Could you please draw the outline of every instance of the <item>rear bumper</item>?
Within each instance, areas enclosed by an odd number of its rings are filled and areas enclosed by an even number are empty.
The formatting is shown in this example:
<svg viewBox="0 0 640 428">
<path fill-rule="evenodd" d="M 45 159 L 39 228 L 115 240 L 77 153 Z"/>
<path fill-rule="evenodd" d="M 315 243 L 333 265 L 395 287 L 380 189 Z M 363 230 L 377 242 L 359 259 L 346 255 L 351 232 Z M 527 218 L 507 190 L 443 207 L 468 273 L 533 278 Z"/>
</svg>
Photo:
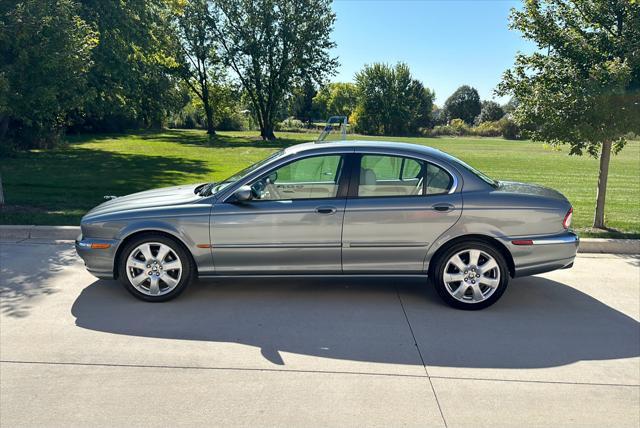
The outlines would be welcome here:
<svg viewBox="0 0 640 428">
<path fill-rule="evenodd" d="M 83 259 L 86 269 L 93 275 L 102 279 L 114 279 L 114 262 L 119 240 L 112 240 L 83 238 L 81 234 L 75 241 L 75 246 L 77 254 Z M 92 248 L 92 244 L 99 244 L 103 247 L 109 245 L 105 248 Z"/>
<path fill-rule="evenodd" d="M 510 239 L 502 240 L 511 253 L 514 261 L 515 277 L 525 276 L 537 274 L 565 268 L 569 268 L 573 265 L 579 245 L 579 237 L 573 232 L 567 231 L 566 233 L 551 236 Z M 520 242 L 528 242 L 525 244 L 515 245 L 513 241 Z"/>
</svg>

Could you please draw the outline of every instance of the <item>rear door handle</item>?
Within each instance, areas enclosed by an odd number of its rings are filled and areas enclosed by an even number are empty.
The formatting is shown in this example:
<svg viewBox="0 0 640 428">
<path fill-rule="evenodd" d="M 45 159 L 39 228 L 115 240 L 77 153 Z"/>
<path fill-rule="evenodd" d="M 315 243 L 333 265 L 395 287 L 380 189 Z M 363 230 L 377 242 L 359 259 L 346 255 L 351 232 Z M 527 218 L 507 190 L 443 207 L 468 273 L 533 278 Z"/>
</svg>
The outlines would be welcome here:
<svg viewBox="0 0 640 428">
<path fill-rule="evenodd" d="M 322 207 L 318 207 L 315 209 L 316 213 L 323 214 L 327 215 L 336 213 L 337 212 L 337 208 L 336 207 L 326 206 L 320 206 Z"/>
<path fill-rule="evenodd" d="M 433 209 L 440 212 L 447 212 L 453 210 L 455 207 L 451 204 L 437 204 L 432 206 Z"/>
</svg>

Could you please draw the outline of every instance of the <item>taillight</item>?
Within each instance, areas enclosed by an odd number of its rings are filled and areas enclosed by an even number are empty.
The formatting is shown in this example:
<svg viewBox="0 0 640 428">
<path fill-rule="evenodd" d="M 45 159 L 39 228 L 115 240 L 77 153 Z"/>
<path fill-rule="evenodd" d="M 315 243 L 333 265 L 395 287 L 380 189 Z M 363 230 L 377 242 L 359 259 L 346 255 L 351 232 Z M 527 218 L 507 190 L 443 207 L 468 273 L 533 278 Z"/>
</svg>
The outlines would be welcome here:
<svg viewBox="0 0 640 428">
<path fill-rule="evenodd" d="M 573 207 L 571 207 L 566 214 L 563 221 L 563 228 L 568 230 L 571 224 L 573 211 Z"/>
</svg>

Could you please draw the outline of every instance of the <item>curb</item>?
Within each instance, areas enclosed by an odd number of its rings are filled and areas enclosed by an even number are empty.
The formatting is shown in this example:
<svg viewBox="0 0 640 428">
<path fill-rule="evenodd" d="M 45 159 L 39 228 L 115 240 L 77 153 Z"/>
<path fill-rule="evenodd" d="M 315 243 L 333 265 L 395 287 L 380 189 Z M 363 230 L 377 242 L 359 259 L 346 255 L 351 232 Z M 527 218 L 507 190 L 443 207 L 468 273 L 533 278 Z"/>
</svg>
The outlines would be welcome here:
<svg viewBox="0 0 640 428">
<path fill-rule="evenodd" d="M 604 253 L 627 254 L 640 254 L 640 240 L 628 239 L 615 239 L 593 238 L 585 238 L 580 240 L 579 249 L 579 253 Z"/>
<path fill-rule="evenodd" d="M 80 233 L 80 226 L 46 226 L 24 225 L 0 225 L 0 239 L 5 240 L 47 239 L 56 240 L 75 240 Z"/>
<path fill-rule="evenodd" d="M 76 226 L 46 226 L 24 225 L 0 225 L 0 240 L 16 240 L 39 239 L 62 240 L 75 240 L 80 233 L 80 227 Z M 640 254 L 640 240 L 623 239 L 584 238 L 580 240 L 578 253 L 599 253 L 622 254 Z"/>
</svg>

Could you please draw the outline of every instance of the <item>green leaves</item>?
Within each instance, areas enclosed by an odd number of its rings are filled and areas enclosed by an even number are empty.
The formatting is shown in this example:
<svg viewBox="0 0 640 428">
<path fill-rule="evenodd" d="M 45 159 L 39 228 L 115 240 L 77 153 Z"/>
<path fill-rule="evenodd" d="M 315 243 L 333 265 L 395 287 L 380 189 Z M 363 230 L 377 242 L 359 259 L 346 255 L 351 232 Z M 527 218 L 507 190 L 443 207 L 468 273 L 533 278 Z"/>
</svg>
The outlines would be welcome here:
<svg viewBox="0 0 640 428">
<path fill-rule="evenodd" d="M 329 37 L 336 17 L 330 6 L 330 0 L 216 0 L 212 2 L 214 18 L 214 34 L 221 47 L 221 55 L 228 66 L 234 70 L 248 95 L 261 130 L 262 139 L 274 139 L 273 129 L 277 113 L 291 87 L 304 84 L 305 79 L 319 84 L 336 72 L 337 60 L 330 56 L 330 49 L 336 45 Z"/>
<path fill-rule="evenodd" d="M 201 101 L 205 112 L 205 118 L 207 130 L 210 135 L 215 135 L 215 128 L 214 123 L 216 115 L 214 111 L 220 108 L 218 95 L 223 95 L 224 91 L 219 90 L 226 78 L 226 74 L 218 53 L 220 42 L 214 37 L 215 16 L 211 11 L 208 0 L 186 0 L 178 11 L 174 20 L 178 35 L 179 43 L 178 57 L 179 65 L 178 72 L 190 89 Z"/>
<path fill-rule="evenodd" d="M 175 33 L 170 21 L 177 8 L 176 0 L 82 0 L 81 16 L 99 31 L 100 41 L 92 54 L 93 65 L 89 72 L 89 83 L 92 99 L 84 105 L 81 117 L 75 118 L 87 129 L 95 131 L 121 131 L 128 128 L 151 127 L 161 127 L 167 111 L 181 107 L 182 96 L 178 91 L 174 74 L 178 65 L 176 59 L 177 46 Z"/>
<path fill-rule="evenodd" d="M 605 228 L 604 210 L 610 152 L 618 153 L 624 146 L 626 133 L 640 133 L 640 8 L 637 3 L 629 0 L 527 0 L 522 10 L 513 10 L 511 18 L 511 27 L 522 32 L 523 36 L 536 42 L 540 50 L 530 55 L 518 55 L 513 68 L 505 73 L 496 93 L 502 95 L 510 94 L 518 99 L 518 105 L 512 114 L 517 123 L 524 128 L 533 139 L 555 145 L 570 144 L 570 154 L 580 155 L 585 152 L 594 157 L 601 157 L 594 227 Z"/>
<path fill-rule="evenodd" d="M 355 77 L 357 89 L 358 101 L 352 120 L 357 131 L 368 134 L 397 135 L 415 134 L 420 127 L 427 127 L 430 123 L 433 106 L 434 92 L 424 87 L 422 83 L 411 76 L 408 65 L 400 62 L 394 66 L 378 63 L 365 66 Z"/>
<path fill-rule="evenodd" d="M 91 54 L 97 43 L 98 35 L 92 26 L 80 18 L 78 5 L 70 0 L 46 1 L 26 0 L 19 3 L 6 2 L 0 8 L 0 92 L 2 96 L 0 103 L 0 141 L 11 140 L 22 148 L 51 147 L 67 122 L 67 113 L 80 106 L 87 99 L 87 73 L 92 65 Z"/>
<path fill-rule="evenodd" d="M 479 115 L 475 119 L 475 123 L 478 124 L 485 122 L 492 122 L 500 120 L 505 114 L 505 113 L 501 106 L 497 103 L 493 101 L 483 101 L 481 105 L 481 110 Z"/>
<path fill-rule="evenodd" d="M 336 115 L 348 117 L 352 115 L 356 107 L 358 100 L 358 90 L 355 84 L 350 82 L 338 82 L 334 83 L 330 83 L 322 88 L 317 93 L 313 100 L 314 108 L 318 118 L 325 118 Z"/>
<path fill-rule="evenodd" d="M 481 113 L 481 104 L 479 95 L 476 89 L 464 84 L 456 90 L 446 101 L 443 107 L 448 120 L 457 119 L 455 118 L 461 119 L 466 123 L 470 125 L 474 123 L 475 118 Z"/>
<path fill-rule="evenodd" d="M 520 103 L 512 115 L 518 123 L 528 129 L 532 138 L 554 144 L 570 143 L 572 155 L 585 152 L 597 157 L 602 141 L 617 141 L 613 150 L 620 150 L 624 144 L 624 135 L 630 132 L 640 132 L 640 12 L 637 4 L 625 0 L 605 2 L 590 0 L 557 1 L 526 1 L 524 9 L 512 12 L 512 27 L 521 31 L 525 37 L 536 42 L 540 50 L 530 55 L 518 55 L 513 68 L 505 73 L 497 92 L 502 95 L 510 94 L 516 97 Z"/>
</svg>

